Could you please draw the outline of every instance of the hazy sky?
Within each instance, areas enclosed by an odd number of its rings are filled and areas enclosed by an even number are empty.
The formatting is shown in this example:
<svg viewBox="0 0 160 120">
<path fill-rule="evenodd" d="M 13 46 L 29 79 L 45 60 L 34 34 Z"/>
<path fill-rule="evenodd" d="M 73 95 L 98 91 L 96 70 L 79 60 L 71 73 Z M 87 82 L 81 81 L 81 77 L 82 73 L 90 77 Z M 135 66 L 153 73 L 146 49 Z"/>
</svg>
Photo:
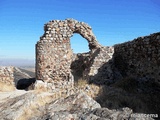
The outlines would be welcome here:
<svg viewBox="0 0 160 120">
<path fill-rule="evenodd" d="M 142 36 L 149 35 L 150 33 L 159 32 L 160 30 L 160 0 L 0 0 L 0 59 L 14 58 L 19 59 L 35 59 L 35 44 L 44 33 L 43 28 L 44 24 L 51 20 L 56 19 L 63 20 L 67 18 L 71 18 L 88 23 L 92 27 L 93 31 L 97 38 L 99 42 L 103 45 L 108 46 L 123 42 L 125 41 L 132 40 L 137 37 Z M 88 46 L 86 41 L 79 35 L 74 35 L 71 39 L 72 48 L 76 52 L 82 52 L 88 50 Z"/>
</svg>

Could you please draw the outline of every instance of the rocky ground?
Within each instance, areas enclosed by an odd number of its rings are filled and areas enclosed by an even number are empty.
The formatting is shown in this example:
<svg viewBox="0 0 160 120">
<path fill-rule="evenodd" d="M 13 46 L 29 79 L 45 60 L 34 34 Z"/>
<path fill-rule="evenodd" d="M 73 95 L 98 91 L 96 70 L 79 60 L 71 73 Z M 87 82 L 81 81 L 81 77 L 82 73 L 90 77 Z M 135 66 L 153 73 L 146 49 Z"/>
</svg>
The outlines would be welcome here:
<svg viewBox="0 0 160 120">
<path fill-rule="evenodd" d="M 159 93 L 160 91 L 160 87 L 152 82 L 140 82 L 133 79 L 129 78 L 123 80 L 107 86 L 102 86 L 88 85 L 86 81 L 80 80 L 75 83 L 75 87 L 71 95 L 59 97 L 56 93 L 44 92 L 40 90 L 26 90 L 27 86 L 33 82 L 34 72 L 27 69 L 15 68 L 15 72 L 14 75 L 17 86 L 23 86 L 19 90 L 15 90 L 10 92 L 0 92 L 0 120 L 147 120 L 158 119 L 159 112 L 160 108 L 159 103 L 160 105 L 160 97 Z M 156 114 L 158 118 L 145 117 L 146 114 Z"/>
<path fill-rule="evenodd" d="M 55 95 L 52 93 L 45 92 L 31 91 L 27 91 L 29 92 L 23 91 L 17 90 L 17 91 L 5 93 L 0 93 L 1 96 L 0 101 L 0 107 L 1 113 L 0 111 L 1 120 L 141 120 L 153 120 L 150 118 L 146 118 L 132 117 L 132 113 L 133 113 L 132 109 L 126 107 L 118 110 L 114 109 L 115 110 L 111 110 L 107 108 L 102 108 L 99 103 L 98 103 L 90 97 L 83 92 L 80 93 L 78 92 L 65 98 L 63 98 L 55 99 Z"/>
</svg>

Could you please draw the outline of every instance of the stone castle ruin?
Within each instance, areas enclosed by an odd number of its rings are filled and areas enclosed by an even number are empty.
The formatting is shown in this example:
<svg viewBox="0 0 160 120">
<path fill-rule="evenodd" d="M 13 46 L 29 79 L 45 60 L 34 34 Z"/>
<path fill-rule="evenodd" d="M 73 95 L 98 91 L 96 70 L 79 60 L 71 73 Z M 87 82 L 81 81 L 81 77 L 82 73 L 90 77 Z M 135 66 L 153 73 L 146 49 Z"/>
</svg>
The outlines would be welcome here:
<svg viewBox="0 0 160 120">
<path fill-rule="evenodd" d="M 149 36 L 143 37 L 138 38 L 130 42 L 122 43 L 123 44 L 118 44 L 112 47 L 105 47 L 99 44 L 96 39 L 95 35 L 94 35 L 90 26 L 83 22 L 79 22 L 73 19 L 68 19 L 64 20 L 53 20 L 44 25 L 44 29 L 45 33 L 36 44 L 36 79 L 41 80 L 48 84 L 53 91 L 56 88 L 64 88 L 73 87 L 74 80 L 81 78 L 91 81 L 95 81 L 99 84 L 105 84 L 109 81 L 123 78 L 128 76 L 132 76 L 138 79 L 153 79 L 159 82 L 160 78 L 160 73 L 158 72 L 160 69 L 160 33 L 156 33 Z M 90 51 L 88 53 L 84 53 L 74 54 L 71 49 L 70 40 L 74 33 L 77 33 L 87 40 L 89 47 Z"/>
<path fill-rule="evenodd" d="M 146 36 L 137 38 L 131 41 L 115 45 L 110 47 L 100 45 L 92 31 L 91 27 L 85 23 L 72 19 L 68 19 L 64 20 L 53 20 L 44 25 L 44 33 L 36 45 L 36 79 L 34 73 L 26 69 L 13 67 L 4 67 L 0 66 L 0 91 L 2 96 L 0 100 L 0 109 L 3 109 L 0 113 L 1 118 L 8 119 L 26 120 L 31 119 L 88 119 L 124 119 L 134 118 L 140 119 L 145 115 L 153 115 L 155 116 L 144 116 L 145 119 L 152 119 L 151 117 L 158 119 L 158 113 L 160 113 L 160 93 L 159 95 L 160 87 L 160 32 Z M 73 33 L 77 33 L 87 40 L 90 51 L 86 53 L 82 53 L 74 54 L 71 48 L 70 38 L 75 34 Z M 95 98 L 95 101 L 89 97 Z M 26 92 L 29 90 L 35 90 L 33 91 Z M 19 90 L 16 89 L 23 89 L 23 91 Z"/>
<path fill-rule="evenodd" d="M 85 23 L 76 21 L 77 20 L 71 19 L 67 19 L 63 21 L 61 20 L 54 20 L 47 23 L 44 27 L 45 33 L 37 43 L 36 46 L 36 79 L 46 81 L 44 82 L 49 83 L 51 84 L 49 85 L 53 87 L 53 89 L 58 88 L 64 88 L 73 86 L 74 78 L 75 77 L 73 73 L 75 73 L 75 74 L 80 71 L 75 71 L 78 69 L 82 69 L 81 73 L 81 77 L 85 77 L 88 78 L 89 76 L 93 76 L 97 73 L 97 69 L 104 63 L 108 61 L 111 57 L 110 53 L 113 53 L 113 49 L 109 47 L 104 47 L 100 45 L 97 41 L 95 36 L 94 35 L 90 26 Z M 87 53 L 77 55 L 73 54 L 70 43 L 70 38 L 74 33 L 78 33 L 88 41 L 89 49 L 91 50 Z M 79 58 L 80 57 L 84 60 L 80 60 Z M 80 62 L 81 64 L 78 63 Z"/>
<path fill-rule="evenodd" d="M 91 27 L 87 24 L 73 19 L 67 19 L 65 20 L 53 20 L 44 25 L 44 30 L 45 32 L 36 45 L 36 80 L 42 81 L 45 86 L 51 91 L 62 89 L 66 89 L 73 88 L 74 82 L 80 79 L 86 80 L 90 83 L 94 83 L 100 85 L 105 85 L 127 77 L 133 77 L 137 80 L 144 81 L 154 81 L 160 85 L 160 32 L 152 34 L 148 36 L 138 38 L 131 41 L 120 44 L 115 45 L 111 47 L 107 46 L 103 46 L 99 44 L 95 36 L 92 31 Z M 73 54 L 70 43 L 70 38 L 75 34 L 73 33 L 77 33 L 87 40 L 90 51 L 86 53 Z M 0 82 L 11 85 L 11 86 L 15 86 L 14 80 L 13 69 L 12 67 L 0 67 Z"/>
</svg>

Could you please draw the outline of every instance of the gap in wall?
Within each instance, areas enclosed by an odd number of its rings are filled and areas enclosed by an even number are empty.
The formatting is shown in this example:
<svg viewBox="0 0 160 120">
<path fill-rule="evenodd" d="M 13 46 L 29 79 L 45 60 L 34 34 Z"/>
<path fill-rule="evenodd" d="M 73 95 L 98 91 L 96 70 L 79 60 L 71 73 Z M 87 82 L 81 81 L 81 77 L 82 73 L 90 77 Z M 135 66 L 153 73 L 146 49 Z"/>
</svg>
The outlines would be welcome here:
<svg viewBox="0 0 160 120">
<path fill-rule="evenodd" d="M 90 51 L 88 45 L 88 41 L 79 34 L 75 33 L 74 33 L 72 37 L 70 38 L 71 48 L 73 51 L 73 53 L 77 53 L 75 54 L 80 53 L 85 53 Z"/>
</svg>

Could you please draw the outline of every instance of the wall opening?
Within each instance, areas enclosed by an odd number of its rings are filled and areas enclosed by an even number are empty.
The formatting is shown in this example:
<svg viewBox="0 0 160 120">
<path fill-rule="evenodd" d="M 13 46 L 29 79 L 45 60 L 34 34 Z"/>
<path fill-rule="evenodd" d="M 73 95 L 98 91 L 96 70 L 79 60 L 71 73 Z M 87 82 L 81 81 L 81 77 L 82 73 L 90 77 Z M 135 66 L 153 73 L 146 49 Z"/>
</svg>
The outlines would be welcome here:
<svg viewBox="0 0 160 120">
<path fill-rule="evenodd" d="M 76 85 L 80 82 L 77 82 L 83 80 L 84 82 L 83 77 L 83 73 L 86 68 L 86 61 L 89 54 L 87 53 L 91 50 L 89 50 L 88 41 L 79 34 L 78 33 L 74 33 L 72 37 L 70 38 L 71 48 L 72 49 L 75 56 L 75 60 L 72 61 L 71 66 L 71 70 L 72 74 L 74 77 L 74 84 Z"/>
<path fill-rule="evenodd" d="M 73 51 L 73 53 L 77 53 L 75 54 L 80 53 L 85 53 L 91 51 L 89 50 L 88 41 L 79 34 L 75 33 L 74 33 L 72 37 L 70 38 L 71 48 Z"/>
</svg>

